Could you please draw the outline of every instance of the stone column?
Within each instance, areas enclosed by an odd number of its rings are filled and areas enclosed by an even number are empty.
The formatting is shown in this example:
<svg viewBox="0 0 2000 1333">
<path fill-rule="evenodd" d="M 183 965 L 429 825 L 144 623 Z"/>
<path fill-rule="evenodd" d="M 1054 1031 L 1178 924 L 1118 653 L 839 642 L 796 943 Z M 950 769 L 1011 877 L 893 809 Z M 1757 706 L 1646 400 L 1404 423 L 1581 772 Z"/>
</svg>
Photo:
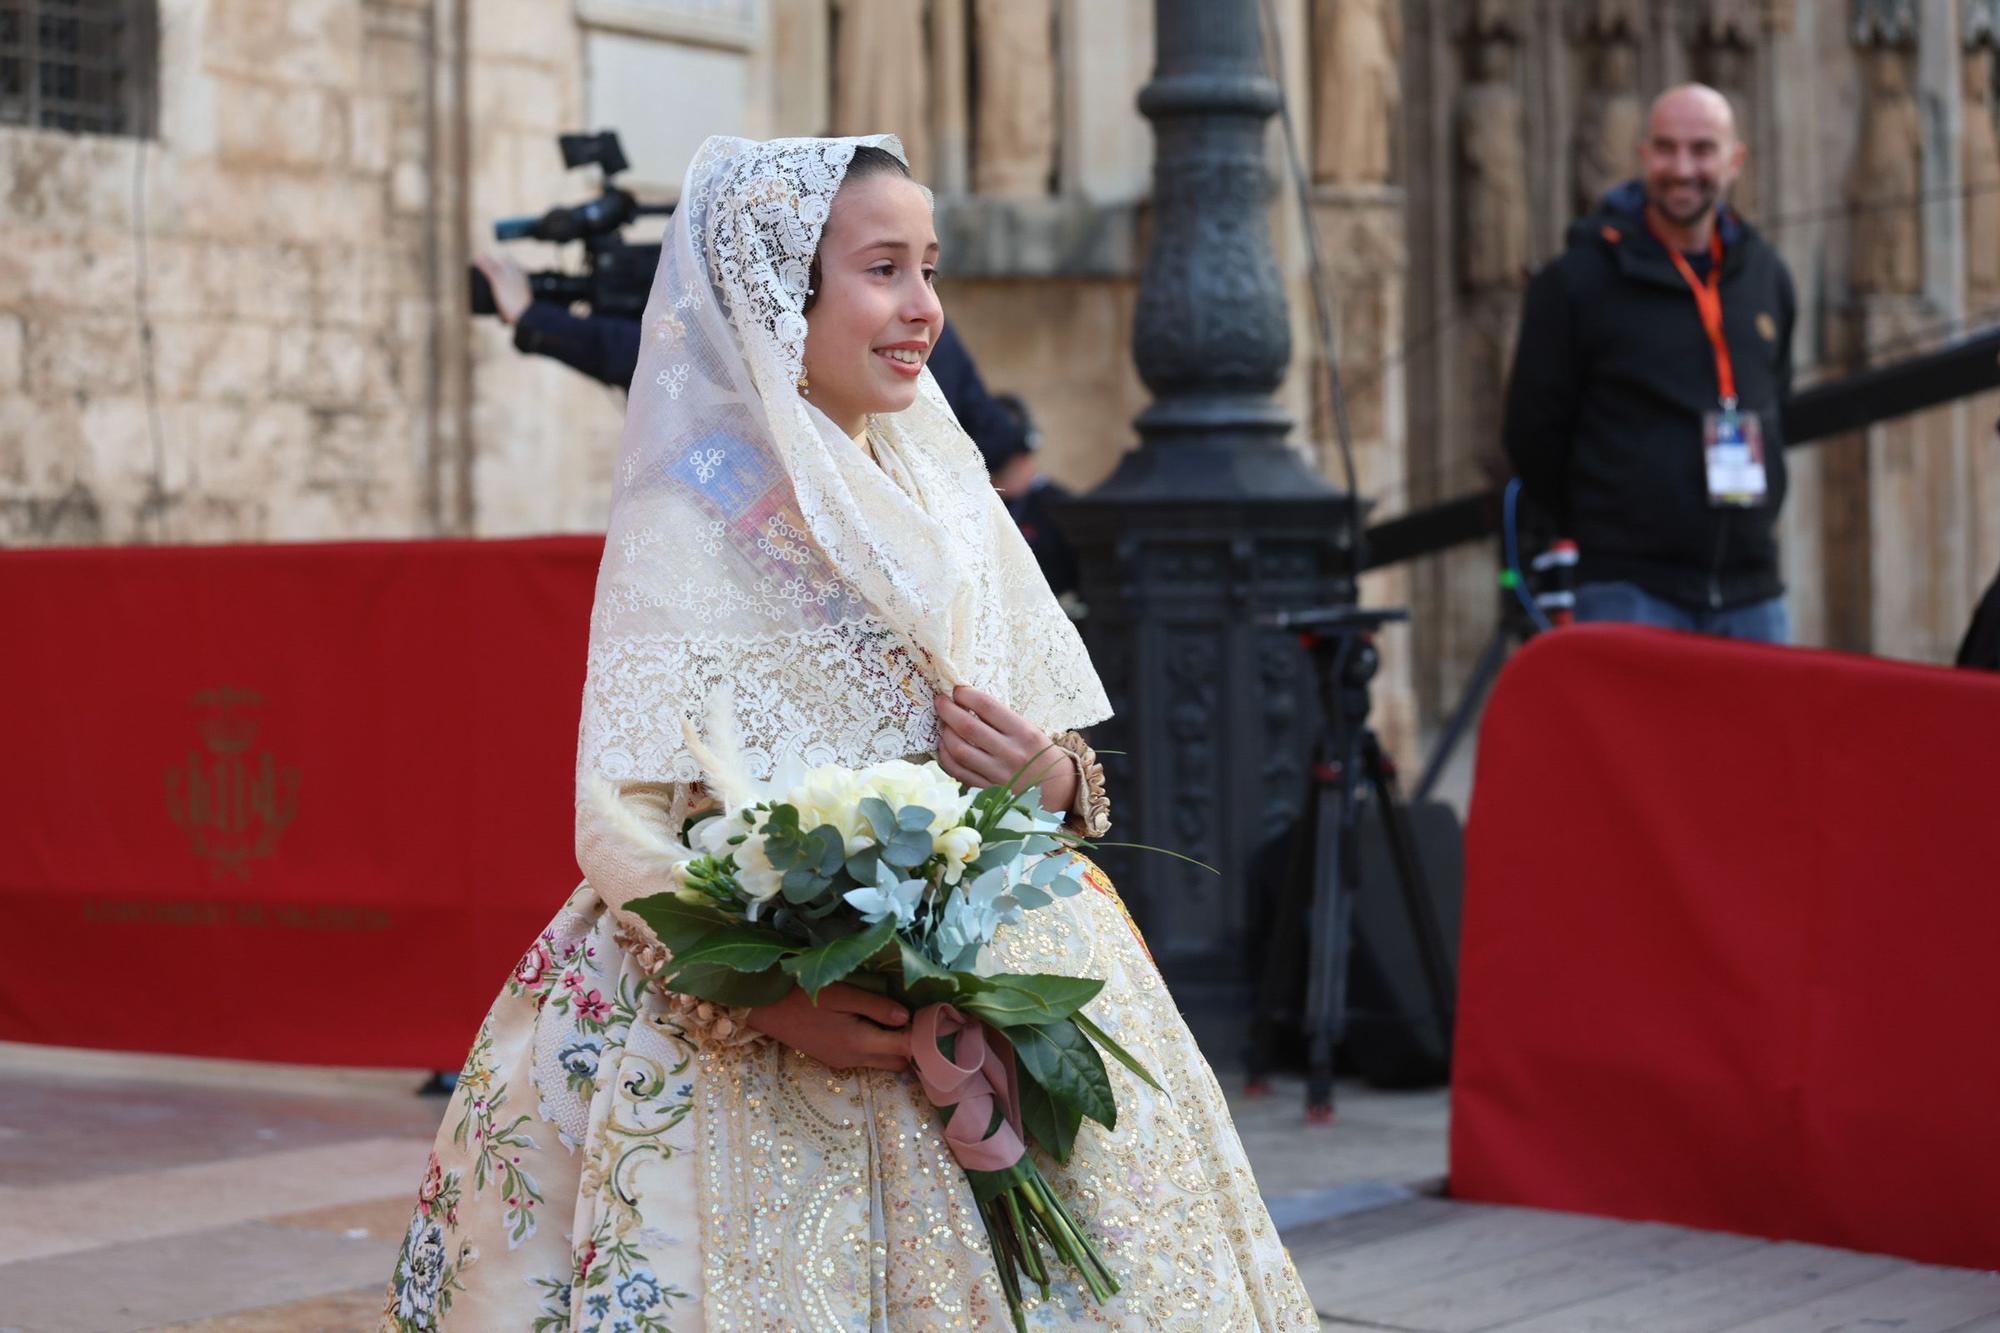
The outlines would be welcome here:
<svg viewBox="0 0 2000 1333">
<path fill-rule="evenodd" d="M 1894 359 L 1934 342 L 1961 311 L 1962 204 L 1958 202 L 1959 146 L 1950 126 L 1957 121 L 1961 101 L 1918 95 L 1936 84 L 1918 74 L 1940 66 L 1962 75 L 1954 0 L 1854 0 L 1852 33 L 1864 74 L 1858 142 L 1846 182 L 1852 229 L 1848 278 L 1853 297 L 1843 324 L 1850 366 Z M 1962 407 L 1948 407 L 1879 424 L 1827 460 L 1840 459 L 1837 479 L 1829 480 L 1828 597 L 1837 645 L 1929 661 L 1948 660 L 1970 604 L 1969 497 L 1972 488 Z"/>
<path fill-rule="evenodd" d="M 1633 176 L 1636 150 L 1645 132 L 1646 104 L 1640 93 L 1639 68 L 1640 41 L 1645 23 L 1643 0 L 1598 0 L 1586 10 L 1580 33 L 1586 69 L 1586 87 L 1577 121 L 1574 149 L 1573 207 L 1578 216 L 1592 211 L 1606 192 Z"/>
<path fill-rule="evenodd" d="M 929 55 L 925 39 L 925 0 L 833 0 L 836 29 L 832 102 L 832 133 L 843 135 L 889 132 L 900 136 L 915 176 L 928 181 L 932 167 L 930 130 L 932 113 L 929 83 Z"/>
<path fill-rule="evenodd" d="M 1042 198 L 1051 192 L 1055 165 L 1056 113 L 1053 0 L 974 0 L 977 66 L 977 103 L 974 128 L 973 186 L 977 194 L 1017 198 Z"/>
<path fill-rule="evenodd" d="M 1704 0 L 1693 42 L 1693 66 L 1697 78 L 1723 93 L 1731 107 L 1739 139 L 1750 151 L 1744 169 L 1733 188 L 1730 203 L 1753 223 L 1764 214 L 1762 183 L 1769 169 L 1761 127 L 1769 113 L 1758 106 L 1760 45 L 1765 17 L 1761 0 Z"/>
<path fill-rule="evenodd" d="M 1480 490 L 1502 479 L 1509 471 L 1500 453 L 1499 430 L 1519 313 L 1519 298 L 1535 255 L 1531 164 L 1528 150 L 1529 112 L 1519 68 L 1529 31 L 1522 6 L 1503 0 L 1477 0 L 1454 35 L 1461 80 L 1450 104 L 1451 222 L 1449 269 L 1455 279 L 1450 318 L 1439 347 L 1448 380 L 1430 467 L 1437 499 Z M 1496 620 L 1495 551 L 1486 547 L 1463 547 L 1440 556 L 1419 579 L 1417 601 L 1429 605 L 1424 623 L 1430 641 L 1418 650 L 1436 676 L 1436 692 L 1428 702 L 1442 714 L 1463 691 Z"/>
<path fill-rule="evenodd" d="M 1970 323 L 1988 326 L 2000 322 L 2000 109 L 1995 86 L 2000 64 L 2000 0 L 1966 0 L 1961 26 L 1961 150 L 1967 317 Z M 1980 396 L 1967 405 L 1966 433 L 1971 475 L 1970 587 L 1982 590 L 2000 571 L 2000 391 Z"/>
<path fill-rule="evenodd" d="M 932 173 L 925 181 L 937 194 L 947 196 L 963 195 L 970 190 L 970 84 L 968 76 L 970 37 L 966 0 L 931 0 L 931 38 L 934 97 L 934 159 Z"/>
<path fill-rule="evenodd" d="M 1378 0 L 1317 0 L 1312 12 L 1310 81 L 1314 110 L 1310 156 L 1314 172 L 1313 219 L 1336 324 L 1332 353 L 1345 394 L 1360 493 L 1380 516 L 1403 512 L 1410 506 L 1402 346 L 1407 333 L 1404 311 L 1407 258 L 1405 197 L 1396 175 L 1400 160 L 1402 28 L 1398 6 Z M 1415 772 L 1420 756 L 1408 626 L 1385 631 L 1374 697 L 1376 727 L 1385 745 L 1407 771 Z M 1337 452 L 1337 423 L 1320 387 L 1317 360 L 1298 365 L 1312 376 L 1313 438 L 1320 442 L 1321 472 L 1331 483 L 1345 486 Z M 1366 576 L 1362 598 L 1370 604 L 1408 606 L 1411 598 L 1410 568 L 1399 566 Z"/>
</svg>

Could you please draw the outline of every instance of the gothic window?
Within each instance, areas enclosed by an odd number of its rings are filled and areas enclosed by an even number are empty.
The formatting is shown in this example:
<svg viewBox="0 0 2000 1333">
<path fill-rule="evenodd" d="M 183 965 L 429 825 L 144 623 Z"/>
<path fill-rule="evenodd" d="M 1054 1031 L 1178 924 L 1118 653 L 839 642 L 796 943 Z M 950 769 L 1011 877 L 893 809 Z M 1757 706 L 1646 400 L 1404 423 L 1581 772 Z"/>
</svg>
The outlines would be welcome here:
<svg viewBox="0 0 2000 1333">
<path fill-rule="evenodd" d="M 157 51 L 157 15 L 154 0 L 0 0 L 0 124 L 81 132 L 142 137 L 153 132 Z"/>
</svg>

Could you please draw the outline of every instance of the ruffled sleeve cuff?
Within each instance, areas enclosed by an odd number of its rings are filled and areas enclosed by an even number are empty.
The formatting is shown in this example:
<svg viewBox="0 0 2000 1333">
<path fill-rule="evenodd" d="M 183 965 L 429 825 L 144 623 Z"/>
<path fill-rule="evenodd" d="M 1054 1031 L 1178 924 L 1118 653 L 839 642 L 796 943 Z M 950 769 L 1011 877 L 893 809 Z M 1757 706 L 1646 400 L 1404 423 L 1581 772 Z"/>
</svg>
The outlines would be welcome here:
<svg viewBox="0 0 2000 1333">
<path fill-rule="evenodd" d="M 1084 838 L 1102 838 L 1110 829 L 1110 804 L 1106 794 L 1104 774 L 1095 752 L 1073 729 L 1051 737 L 1054 745 L 1071 755 L 1077 764 L 1079 779 L 1068 822 L 1072 830 Z"/>
<path fill-rule="evenodd" d="M 667 1009 L 689 1039 L 700 1045 L 740 1046 L 750 1044 L 767 1036 L 748 1023 L 749 1008 L 724 1006 L 664 988 L 659 979 L 672 957 L 638 918 L 622 912 L 618 914 L 619 928 L 613 938 L 648 978 L 648 985 L 663 999 Z"/>
</svg>

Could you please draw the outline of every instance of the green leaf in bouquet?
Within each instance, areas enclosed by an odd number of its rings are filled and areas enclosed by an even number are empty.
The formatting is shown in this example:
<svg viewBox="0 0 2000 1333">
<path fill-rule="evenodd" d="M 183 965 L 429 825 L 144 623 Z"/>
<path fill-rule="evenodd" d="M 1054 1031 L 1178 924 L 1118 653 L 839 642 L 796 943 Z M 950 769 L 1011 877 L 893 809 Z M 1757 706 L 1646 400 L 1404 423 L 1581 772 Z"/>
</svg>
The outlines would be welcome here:
<svg viewBox="0 0 2000 1333">
<path fill-rule="evenodd" d="M 955 1001 L 963 989 L 957 974 L 938 965 L 906 941 L 899 941 L 903 988 L 912 1004 L 918 1006 L 940 1002 Z"/>
<path fill-rule="evenodd" d="M 858 811 L 867 822 L 877 843 L 886 844 L 894 835 L 898 827 L 898 821 L 894 810 L 879 797 L 865 797 L 859 804 Z"/>
<path fill-rule="evenodd" d="M 821 825 L 812 832 L 811 837 L 818 847 L 818 859 L 814 867 L 822 877 L 830 877 L 840 870 L 846 860 L 845 841 L 838 829 L 831 825 Z"/>
<path fill-rule="evenodd" d="M 671 954 L 679 954 L 694 947 L 705 936 L 731 923 L 733 918 L 713 908 L 685 902 L 673 893 L 662 893 L 631 900 L 626 906 L 647 924 Z"/>
<path fill-rule="evenodd" d="M 1102 990 L 1105 983 L 1098 979 L 1045 974 L 998 974 L 985 979 L 989 993 L 1005 990 L 1022 991 L 1031 995 L 1049 1011 L 1051 1021 L 1069 1018 L 1095 998 Z"/>
<path fill-rule="evenodd" d="M 829 885 L 830 881 L 810 868 L 796 868 L 785 871 L 781 882 L 781 892 L 788 903 L 801 906 L 812 903 Z"/>
<path fill-rule="evenodd" d="M 809 919 L 816 922 L 823 920 L 835 913 L 844 905 L 839 897 L 830 897 L 815 905 L 801 908 L 801 913 Z"/>
<path fill-rule="evenodd" d="M 775 1003 L 789 993 L 794 983 L 793 978 L 778 966 L 754 973 L 744 973 L 723 965 L 697 962 L 681 968 L 666 981 L 668 989 L 731 1007 L 759 1007 Z"/>
<path fill-rule="evenodd" d="M 787 959 L 781 964 L 815 1000 L 822 989 L 852 973 L 894 939 L 897 923 L 891 915 L 858 934 L 838 939 Z"/>
<path fill-rule="evenodd" d="M 1074 1023 L 1067 1020 L 1037 1026 L 1010 1028 L 1007 1033 L 1022 1067 L 1055 1099 L 1071 1106 L 1109 1129 L 1116 1128 L 1116 1106 L 1105 1067 L 1095 1048 Z"/>
<path fill-rule="evenodd" d="M 1056 1100 L 1035 1078 L 1023 1076 L 1019 1084 L 1022 1125 L 1024 1132 L 1059 1162 L 1066 1164 L 1070 1159 L 1075 1137 L 1083 1119 L 1082 1112 L 1069 1103 Z"/>
<path fill-rule="evenodd" d="M 1039 996 L 1027 991 L 996 985 L 990 985 L 957 1001 L 960 1008 L 1004 1029 L 1035 1026 L 1059 1020 L 1061 1016 Z"/>
<path fill-rule="evenodd" d="M 934 849 L 933 839 L 926 828 L 898 829 L 890 840 L 881 848 L 880 855 L 882 861 L 900 870 L 911 870 L 930 858 Z"/>
<path fill-rule="evenodd" d="M 1075 859 L 1072 855 L 1051 855 L 1044 857 L 1028 874 L 1027 879 L 1030 884 L 1045 888 L 1075 865 Z"/>
<path fill-rule="evenodd" d="M 877 873 L 880 863 L 880 848 L 876 846 L 869 846 L 857 852 L 845 861 L 845 870 L 849 877 L 859 884 L 867 885 L 876 883 Z"/>
<path fill-rule="evenodd" d="M 1072 1018 L 1082 1032 L 1147 1085 L 1164 1093 L 1164 1088 L 1123 1046 L 1112 1038 L 1083 1013 L 1075 1013 Z"/>
<path fill-rule="evenodd" d="M 967 872 L 974 876 L 993 870 L 1007 867 L 1020 858 L 1019 840 L 1017 836 L 1001 833 L 993 840 L 983 841 L 981 851 L 967 867 Z"/>
<path fill-rule="evenodd" d="M 674 952 L 668 967 L 677 968 L 701 964 L 714 964 L 745 973 L 761 972 L 771 967 L 797 948 L 774 931 L 751 925 L 724 926 L 705 936 L 690 949 Z"/>
<path fill-rule="evenodd" d="M 1015 885 L 1008 891 L 1008 897 L 1024 910 L 1038 910 L 1048 905 L 1053 900 L 1050 893 L 1031 884 L 1023 882 Z"/>
<path fill-rule="evenodd" d="M 911 805 L 903 807 L 897 812 L 896 819 L 897 827 L 904 831 L 928 830 L 931 823 L 936 817 L 935 812 L 920 806 Z"/>
</svg>

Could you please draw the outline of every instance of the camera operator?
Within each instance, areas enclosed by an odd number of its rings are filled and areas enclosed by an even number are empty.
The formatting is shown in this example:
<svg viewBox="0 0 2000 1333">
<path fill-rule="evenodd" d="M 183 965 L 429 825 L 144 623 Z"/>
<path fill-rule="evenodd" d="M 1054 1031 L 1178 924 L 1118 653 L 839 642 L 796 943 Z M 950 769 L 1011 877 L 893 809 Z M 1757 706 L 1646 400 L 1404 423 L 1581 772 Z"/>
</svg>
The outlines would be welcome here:
<svg viewBox="0 0 2000 1333">
<path fill-rule="evenodd" d="M 514 348 L 525 354 L 549 356 L 587 376 L 620 389 L 627 388 L 635 370 L 640 339 L 638 321 L 597 315 L 580 317 L 553 303 L 534 301 L 527 272 L 510 258 L 487 252 L 476 257 L 475 265 L 491 285 L 496 315 L 514 329 Z"/>
</svg>

